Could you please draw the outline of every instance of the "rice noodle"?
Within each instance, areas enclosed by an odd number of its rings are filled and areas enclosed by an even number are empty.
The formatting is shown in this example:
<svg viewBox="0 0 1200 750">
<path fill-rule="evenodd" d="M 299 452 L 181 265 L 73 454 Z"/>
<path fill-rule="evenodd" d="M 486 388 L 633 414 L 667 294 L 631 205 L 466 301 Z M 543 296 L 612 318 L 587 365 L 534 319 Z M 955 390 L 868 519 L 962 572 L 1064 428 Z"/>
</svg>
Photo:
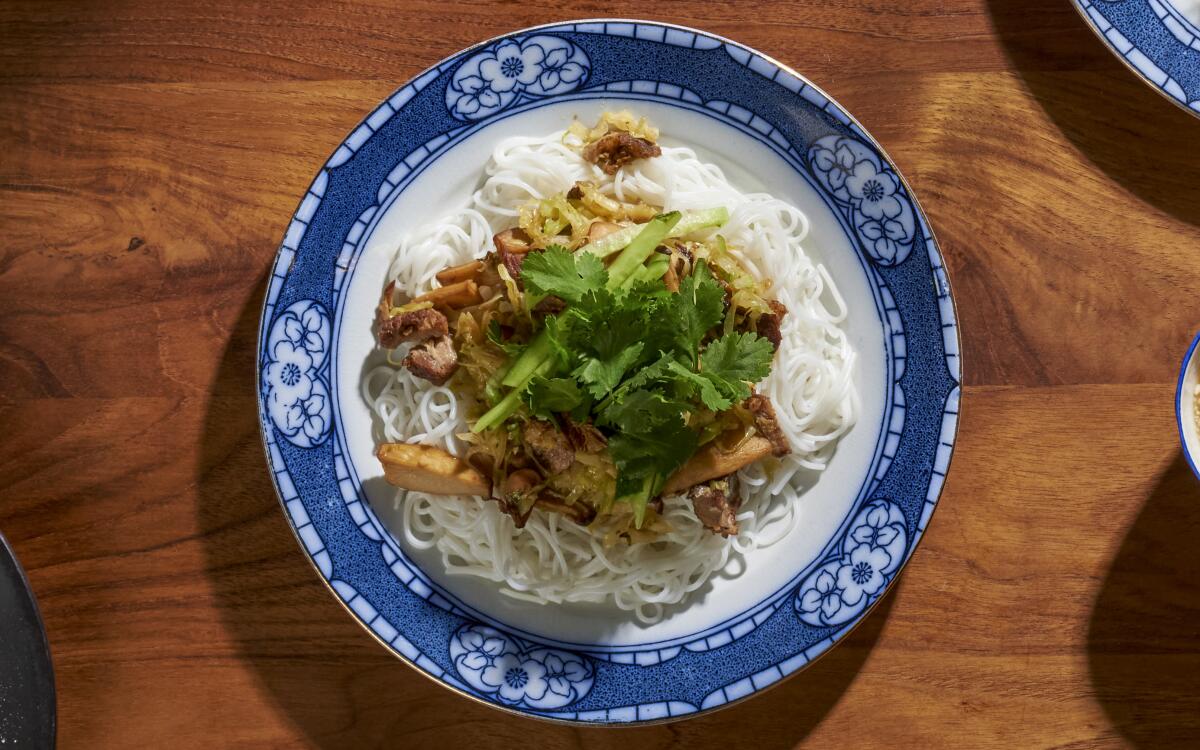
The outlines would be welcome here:
<svg viewBox="0 0 1200 750">
<path fill-rule="evenodd" d="M 672 530 L 655 541 L 605 547 L 601 539 L 561 515 L 535 510 L 522 530 L 495 503 L 476 498 L 445 498 L 400 490 L 396 499 L 403 512 L 403 538 L 414 549 L 438 549 L 448 574 L 476 576 L 498 582 L 506 595 L 536 603 L 611 601 L 650 624 L 715 575 L 738 576 L 745 568 L 744 555 L 785 538 L 798 523 L 797 498 L 829 460 L 837 440 L 853 426 L 859 407 L 853 380 L 855 355 L 840 324 L 846 316 L 846 305 L 825 269 L 811 261 L 802 249 L 809 222 L 800 210 L 767 194 L 743 194 L 729 183 L 717 166 L 700 161 L 691 149 L 664 147 L 662 157 L 635 162 L 610 177 L 563 145 L 561 133 L 540 138 L 512 137 L 498 144 L 486 168 L 487 178 L 466 207 L 401 239 L 388 276 L 412 297 L 431 289 L 437 271 L 487 254 L 494 233 L 513 225 L 521 204 L 565 191 L 580 179 L 596 183 L 604 193 L 623 201 L 641 200 L 673 210 L 727 207 L 731 217 L 719 231 L 749 270 L 788 308 L 771 374 L 757 388 L 770 397 L 793 452 L 779 461 L 757 462 L 738 473 L 744 502 L 737 516 L 741 533 L 728 540 L 705 530 L 684 497 L 665 498 L 665 517 Z M 453 391 L 416 378 L 405 369 L 385 364 L 370 371 L 361 383 L 364 396 L 380 420 L 382 439 L 437 445 L 461 454 L 456 434 L 468 430 Z"/>
</svg>

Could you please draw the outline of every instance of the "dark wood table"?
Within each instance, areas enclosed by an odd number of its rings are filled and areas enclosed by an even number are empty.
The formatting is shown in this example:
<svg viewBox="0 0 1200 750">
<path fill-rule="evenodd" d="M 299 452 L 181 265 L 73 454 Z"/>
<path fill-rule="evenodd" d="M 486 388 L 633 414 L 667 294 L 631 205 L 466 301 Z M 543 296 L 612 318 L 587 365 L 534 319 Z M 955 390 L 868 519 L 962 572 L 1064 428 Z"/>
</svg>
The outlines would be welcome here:
<svg viewBox="0 0 1200 750">
<path fill-rule="evenodd" d="M 842 747 L 1200 747 L 1200 488 L 1179 453 L 1172 402 L 1179 359 L 1200 321 L 1200 121 L 1171 106 L 1114 60 L 1065 0 L 819 0 L 785 3 L 580 4 L 567 11 L 548 1 L 448 4 L 423 0 L 322 4 L 298 2 L 3 2 L 0 7 L 0 523 L 26 566 L 44 614 L 57 670 L 61 746 L 71 748 L 295 747 Z M 953 469 L 932 528 L 894 593 L 846 642 L 806 672 L 751 701 L 695 720 L 628 731 L 577 729 L 509 717 L 457 697 L 386 654 L 342 609 L 306 562 L 279 510 L 259 447 L 253 380 L 256 328 L 267 269 L 291 214 L 315 170 L 365 112 L 420 69 L 481 38 L 530 24 L 598 14 L 656 18 L 709 29 L 756 47 L 811 77 L 854 113 L 891 153 L 925 205 L 946 257 L 960 308 L 965 359 L 964 416 Z"/>
</svg>

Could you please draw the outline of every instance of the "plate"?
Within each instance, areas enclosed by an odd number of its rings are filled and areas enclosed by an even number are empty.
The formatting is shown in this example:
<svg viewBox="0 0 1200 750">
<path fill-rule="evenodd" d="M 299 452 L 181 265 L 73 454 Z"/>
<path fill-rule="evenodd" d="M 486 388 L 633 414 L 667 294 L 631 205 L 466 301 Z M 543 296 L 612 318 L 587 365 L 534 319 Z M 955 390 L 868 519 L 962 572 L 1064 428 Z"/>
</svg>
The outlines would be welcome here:
<svg viewBox="0 0 1200 750">
<path fill-rule="evenodd" d="M 757 51 L 702 31 L 646 21 L 589 20 L 524 29 L 465 50 L 423 72 L 381 104 L 349 135 L 319 172 L 291 221 L 273 268 L 261 320 L 258 369 L 259 410 L 268 463 L 286 513 L 305 551 L 341 602 L 388 648 L 439 683 L 492 706 L 547 719 L 613 724 L 658 721 L 705 712 L 749 696 L 812 662 L 849 632 L 882 597 L 921 539 L 936 505 L 950 462 L 957 427 L 960 372 L 958 329 L 950 289 L 936 241 L 914 196 L 882 149 L 852 117 L 813 84 Z M 626 612 L 598 605 L 536 606 L 503 597 L 493 583 L 445 575 L 438 557 L 405 547 L 390 489 L 374 457 L 371 415 L 358 387 L 374 347 L 372 317 L 398 233 L 467 200 L 496 141 L 511 134 L 548 134 L 617 106 L 637 110 L 661 128 L 664 142 L 690 145 L 746 190 L 766 189 L 809 214 L 811 252 L 833 275 L 851 311 L 845 325 L 860 357 L 856 375 L 863 412 L 823 474 L 803 496 L 799 530 L 777 545 L 750 553 L 741 576 L 720 578 L 654 626 L 640 626 Z M 483 64 L 500 56 L 535 67 L 520 79 L 486 82 L 477 73 L 516 68 Z M 864 199 L 866 183 L 881 186 Z"/>
<path fill-rule="evenodd" d="M 1175 398 L 1177 422 L 1181 445 L 1185 457 L 1194 474 L 1200 479 L 1200 469 L 1197 464 L 1200 459 L 1200 426 L 1197 422 L 1195 404 L 1197 386 L 1200 385 L 1200 372 L 1197 368 L 1197 353 L 1200 342 L 1200 332 L 1191 342 L 1184 356 L 1180 370 Z"/>
<path fill-rule="evenodd" d="M 1073 0 L 1075 6 L 1094 30 L 1123 62 L 1159 92 L 1194 115 L 1200 116 L 1200 0 Z"/>
<path fill-rule="evenodd" d="M 41 618 L 29 583 L 8 541 L 0 534 L 0 634 L 0 722 L 0 745 L 8 744 L 17 747 L 51 748 L 55 745 L 56 723 L 55 687 L 49 649 Z"/>
</svg>

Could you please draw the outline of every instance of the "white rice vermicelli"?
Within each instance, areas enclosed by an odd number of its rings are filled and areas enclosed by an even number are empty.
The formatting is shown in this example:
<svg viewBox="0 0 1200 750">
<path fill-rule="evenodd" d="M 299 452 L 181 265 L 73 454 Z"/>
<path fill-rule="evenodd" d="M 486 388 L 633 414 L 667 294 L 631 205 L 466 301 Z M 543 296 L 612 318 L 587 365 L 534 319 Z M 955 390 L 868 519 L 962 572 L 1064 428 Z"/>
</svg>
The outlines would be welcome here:
<svg viewBox="0 0 1200 750">
<path fill-rule="evenodd" d="M 737 575 L 744 570 L 743 554 L 786 537 L 796 523 L 798 496 L 811 472 L 823 470 L 838 439 L 854 424 L 859 404 L 853 381 L 855 355 L 840 324 L 846 313 L 844 302 L 824 268 L 811 261 L 801 247 L 809 229 L 806 216 L 794 206 L 766 194 L 745 194 L 730 184 L 718 167 L 700 161 L 691 149 L 663 147 L 662 157 L 637 161 L 610 177 L 562 144 L 561 132 L 540 138 L 518 137 L 501 141 L 486 167 L 487 179 L 464 208 L 401 238 L 388 277 L 412 297 L 432 289 L 437 271 L 487 255 L 493 234 L 515 224 L 520 205 L 567 190 L 578 180 L 592 181 L 608 194 L 625 201 L 639 199 L 671 210 L 727 207 L 730 220 L 719 230 L 744 264 L 788 310 L 771 374 L 757 388 L 770 397 L 793 452 L 780 460 L 757 462 L 738 473 L 744 502 L 737 516 L 741 531 L 730 540 L 711 533 L 698 521 L 685 497 L 665 498 L 665 517 L 672 530 L 655 541 L 605 547 L 601 539 L 561 515 L 536 510 L 522 530 L 494 502 L 476 498 L 449 499 L 400 490 L 398 495 L 407 543 L 417 548 L 438 550 L 449 574 L 474 575 L 500 583 L 503 593 L 532 602 L 611 601 L 649 624 L 662 618 L 665 606 L 680 602 L 716 574 Z M 469 428 L 452 390 L 415 377 L 403 368 L 384 364 L 369 372 L 362 383 L 363 394 L 380 420 L 384 440 L 436 445 L 461 455 L 464 449 L 455 436 Z"/>
</svg>

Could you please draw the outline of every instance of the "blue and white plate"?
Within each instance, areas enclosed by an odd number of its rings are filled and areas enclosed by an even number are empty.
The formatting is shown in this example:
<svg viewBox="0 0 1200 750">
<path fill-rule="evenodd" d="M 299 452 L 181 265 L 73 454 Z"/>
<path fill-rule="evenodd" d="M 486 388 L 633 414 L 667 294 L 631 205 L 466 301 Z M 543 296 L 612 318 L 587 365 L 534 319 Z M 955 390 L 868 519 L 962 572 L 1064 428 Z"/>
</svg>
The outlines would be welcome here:
<svg viewBox="0 0 1200 750">
<path fill-rule="evenodd" d="M 1097 33 L 1120 59 L 1162 94 L 1194 115 L 1200 116 L 1200 0 L 1074 0 L 1075 6 Z"/>
<path fill-rule="evenodd" d="M 712 709 L 749 696 L 809 664 L 850 631 L 885 593 L 925 532 L 948 470 L 957 428 L 960 373 L 958 327 L 942 259 L 924 214 L 893 164 L 858 122 L 811 83 L 758 52 L 703 32 L 658 23 L 597 20 L 526 29 L 470 48 L 425 71 L 381 104 L 354 130 L 319 172 L 297 210 L 277 256 L 262 315 L 258 363 L 260 416 L 269 465 L 289 520 L 315 566 L 344 604 L 383 644 L 434 679 L 471 698 L 520 713 L 559 720 L 613 724 L 666 720 Z M 370 411 L 359 393 L 364 366 L 373 351 L 372 314 L 399 233 L 466 202 L 496 141 L 511 135 L 548 133 L 619 107 L 634 109 L 659 125 L 665 142 L 690 145 L 746 190 L 766 190 L 804 209 L 812 223 L 808 249 L 833 275 L 851 310 L 845 325 L 859 354 L 857 378 L 863 413 L 824 472 L 800 501 L 800 525 L 785 541 L 750 554 L 740 577 L 719 578 L 655 626 L 639 626 L 625 611 L 593 604 L 544 607 L 510 600 L 485 580 L 447 576 L 436 554 L 405 547 L 391 490 L 379 477 Z"/>
<path fill-rule="evenodd" d="M 1200 350 L 1200 332 L 1191 342 L 1184 356 L 1177 383 L 1176 400 L 1176 416 L 1181 445 L 1185 457 L 1193 472 L 1200 478 L 1200 422 L 1197 418 L 1197 388 L 1200 383 L 1200 362 L 1197 358 L 1197 354 Z"/>
</svg>

